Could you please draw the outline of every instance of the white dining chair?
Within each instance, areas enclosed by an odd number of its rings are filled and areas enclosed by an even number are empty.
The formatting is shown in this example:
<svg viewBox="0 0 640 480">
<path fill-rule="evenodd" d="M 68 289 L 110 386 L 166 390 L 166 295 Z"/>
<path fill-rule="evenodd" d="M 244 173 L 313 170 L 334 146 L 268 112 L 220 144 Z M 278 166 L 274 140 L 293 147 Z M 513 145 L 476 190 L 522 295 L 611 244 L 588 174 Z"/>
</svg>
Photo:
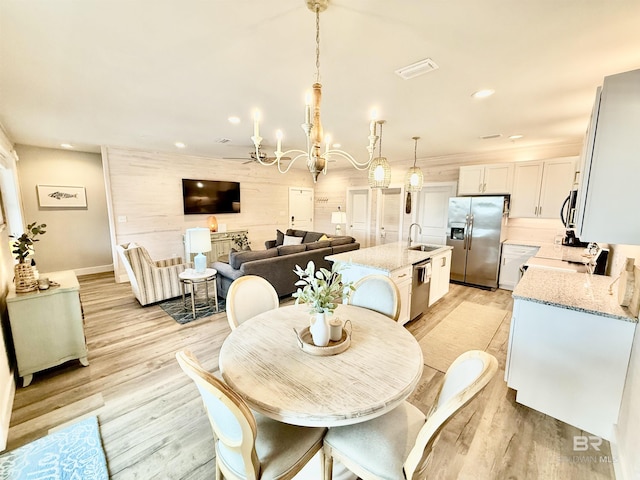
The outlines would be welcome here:
<svg viewBox="0 0 640 480">
<path fill-rule="evenodd" d="M 270 479 L 287 480 L 293 478 L 318 452 L 322 458 L 322 441 L 327 428 L 300 427 L 276 421 L 249 409 L 244 400 L 223 382 L 204 369 L 194 355 L 188 351 L 178 351 L 176 355 L 177 361 L 183 370 L 195 383 L 200 393 L 214 434 L 216 469 L 216 479 L 245 480 Z M 321 471 L 325 468 L 321 457 Z"/>
<path fill-rule="evenodd" d="M 397 286 L 388 276 L 373 274 L 364 277 L 357 281 L 353 286 L 355 290 L 350 294 L 348 302 L 349 304 L 370 309 L 383 314 L 397 322 L 400 312 L 400 294 Z"/>
<path fill-rule="evenodd" d="M 324 440 L 325 468 L 325 480 L 332 479 L 332 467 L 334 459 L 338 460 L 359 477 L 364 480 L 415 480 L 424 478 L 433 447 L 440 433 L 450 418 L 480 392 L 497 372 L 498 364 L 495 357 L 485 352 L 475 350 L 462 353 L 447 370 L 436 401 L 428 415 L 424 415 L 419 409 L 407 402 L 384 415 L 368 421 L 347 426 L 330 428 Z"/>
<path fill-rule="evenodd" d="M 226 300 L 226 311 L 229 324 L 233 331 L 241 323 L 259 314 L 279 307 L 279 299 L 275 288 L 265 279 L 259 276 L 253 275 L 245 275 L 233 281 L 228 290 Z"/>
</svg>

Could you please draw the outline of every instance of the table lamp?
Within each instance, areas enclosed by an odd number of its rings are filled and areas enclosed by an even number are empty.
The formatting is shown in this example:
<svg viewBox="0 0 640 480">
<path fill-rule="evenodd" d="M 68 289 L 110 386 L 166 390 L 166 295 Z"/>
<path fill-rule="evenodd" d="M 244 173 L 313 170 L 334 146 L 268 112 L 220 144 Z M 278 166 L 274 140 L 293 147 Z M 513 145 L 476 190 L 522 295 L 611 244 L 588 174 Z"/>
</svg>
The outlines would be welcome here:
<svg viewBox="0 0 640 480">
<path fill-rule="evenodd" d="M 347 220 L 346 213 L 341 211 L 338 205 L 338 212 L 332 212 L 331 217 L 331 223 L 336 225 L 335 230 L 335 235 L 341 235 L 341 224 L 346 224 Z"/>
<path fill-rule="evenodd" d="M 208 228 L 192 228 L 186 230 L 185 239 L 185 245 L 188 253 L 198 253 L 193 259 L 196 273 L 204 273 L 207 266 L 207 257 L 202 253 L 210 252 L 212 248 L 211 241 L 210 232 Z"/>
</svg>

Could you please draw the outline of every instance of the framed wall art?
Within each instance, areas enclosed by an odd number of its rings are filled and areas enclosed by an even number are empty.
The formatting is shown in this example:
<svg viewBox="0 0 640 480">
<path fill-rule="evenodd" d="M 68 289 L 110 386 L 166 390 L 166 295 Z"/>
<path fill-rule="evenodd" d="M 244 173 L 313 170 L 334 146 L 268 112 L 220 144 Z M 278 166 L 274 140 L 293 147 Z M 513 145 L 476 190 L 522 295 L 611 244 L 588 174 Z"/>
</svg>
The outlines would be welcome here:
<svg viewBox="0 0 640 480">
<path fill-rule="evenodd" d="M 86 208 L 87 204 L 85 187 L 81 186 L 63 186 L 41 185 L 37 185 L 38 202 L 40 207 L 55 208 Z"/>
</svg>

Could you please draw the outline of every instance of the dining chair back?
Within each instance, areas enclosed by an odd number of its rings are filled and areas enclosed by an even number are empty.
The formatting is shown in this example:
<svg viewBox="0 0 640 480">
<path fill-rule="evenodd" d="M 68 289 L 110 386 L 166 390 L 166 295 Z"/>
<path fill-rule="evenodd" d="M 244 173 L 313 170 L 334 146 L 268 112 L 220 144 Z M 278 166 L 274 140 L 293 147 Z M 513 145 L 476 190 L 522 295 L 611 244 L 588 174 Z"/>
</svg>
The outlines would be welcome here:
<svg viewBox="0 0 640 480">
<path fill-rule="evenodd" d="M 325 470 L 325 479 L 331 479 L 333 459 L 337 459 L 356 475 L 364 480 L 392 479 L 405 480 L 416 480 L 425 478 L 426 472 L 433 449 L 440 433 L 454 414 L 471 401 L 489 382 L 497 372 L 498 364 L 494 356 L 482 351 L 475 350 L 462 353 L 448 368 L 436 400 L 428 415 L 424 415 L 419 409 L 407 402 L 384 415 L 363 423 L 330 429 L 325 438 L 324 445 L 326 463 Z"/>
<path fill-rule="evenodd" d="M 348 303 L 352 305 L 359 306 L 370 309 L 383 314 L 396 321 L 398 320 L 400 311 L 400 296 L 398 288 L 394 282 L 388 276 L 376 274 L 364 276 L 354 284 L 354 290 L 350 295 Z"/>
<path fill-rule="evenodd" d="M 322 452 L 322 440 L 327 429 L 294 426 L 273 420 L 256 412 L 252 412 L 242 398 L 222 381 L 204 369 L 195 356 L 189 351 L 178 351 L 175 356 L 183 371 L 196 383 L 214 434 L 216 469 L 216 479 L 255 480 L 263 478 L 286 480 L 293 478 L 318 451 Z"/>
<path fill-rule="evenodd" d="M 233 331 L 241 323 L 259 314 L 279 307 L 279 299 L 276 290 L 267 280 L 262 277 L 254 275 L 244 275 L 233 281 L 229 288 L 226 299 L 226 311 L 229 324 Z"/>
</svg>

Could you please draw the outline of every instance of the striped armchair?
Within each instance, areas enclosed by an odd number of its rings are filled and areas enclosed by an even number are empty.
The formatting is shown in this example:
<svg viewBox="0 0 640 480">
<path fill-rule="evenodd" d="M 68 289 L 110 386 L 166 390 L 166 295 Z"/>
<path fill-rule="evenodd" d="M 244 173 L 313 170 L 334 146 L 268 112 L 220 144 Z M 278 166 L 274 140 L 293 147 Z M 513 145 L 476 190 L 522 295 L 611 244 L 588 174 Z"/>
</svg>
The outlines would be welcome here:
<svg viewBox="0 0 640 480">
<path fill-rule="evenodd" d="M 144 306 L 181 295 L 181 287 L 178 275 L 187 268 L 191 268 L 192 264 L 183 262 L 182 257 L 176 257 L 169 259 L 153 261 L 145 248 L 132 243 L 124 245 L 120 245 L 116 247 L 128 275 L 134 295 L 141 305 Z"/>
</svg>

